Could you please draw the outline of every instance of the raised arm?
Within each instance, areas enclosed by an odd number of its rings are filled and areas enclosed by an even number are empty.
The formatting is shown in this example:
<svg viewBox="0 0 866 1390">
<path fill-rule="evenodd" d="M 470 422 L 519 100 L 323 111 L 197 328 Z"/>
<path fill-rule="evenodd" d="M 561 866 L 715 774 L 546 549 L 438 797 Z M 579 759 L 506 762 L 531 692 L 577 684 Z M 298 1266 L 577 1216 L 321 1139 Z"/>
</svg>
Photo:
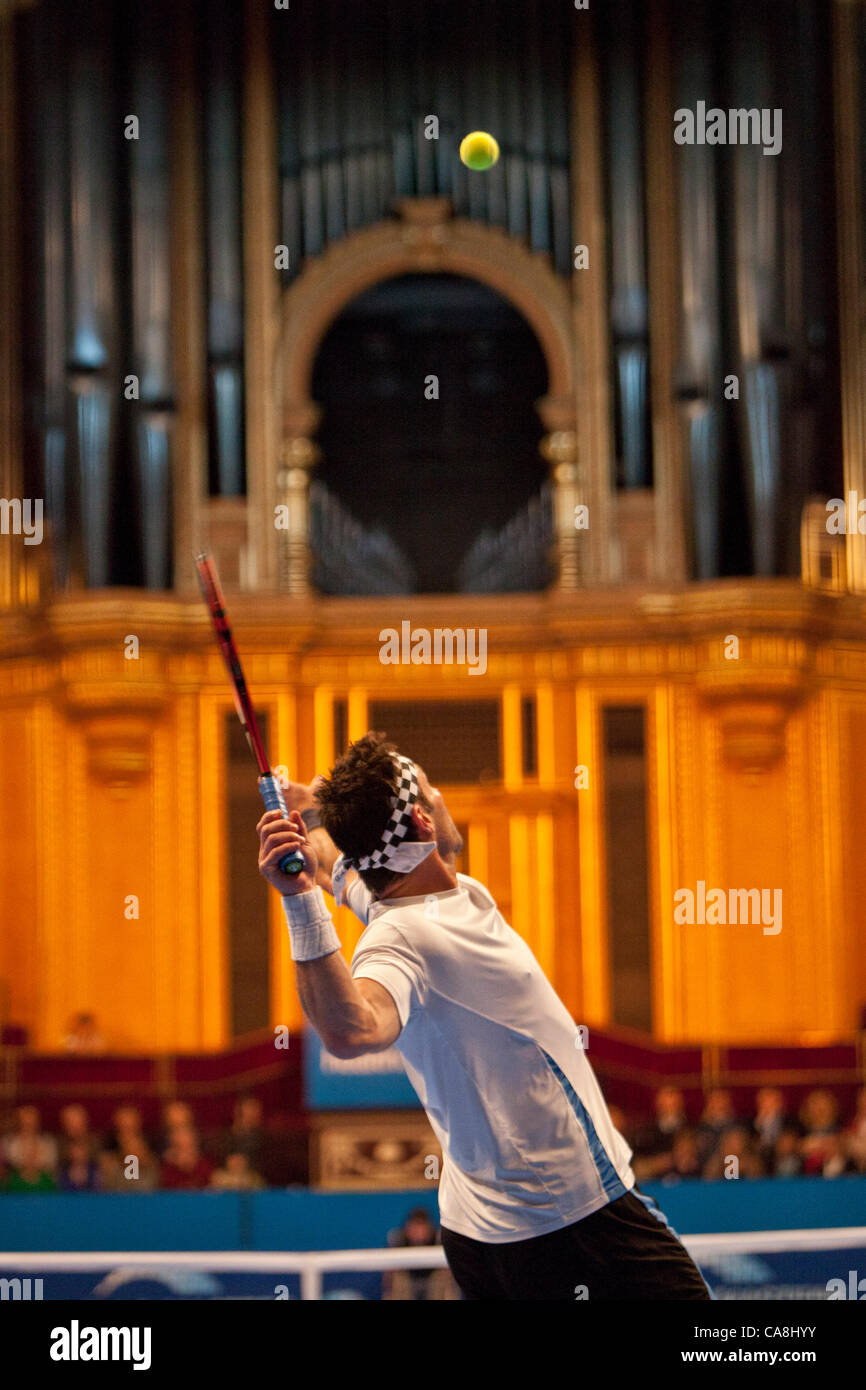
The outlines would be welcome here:
<svg viewBox="0 0 866 1390">
<path fill-rule="evenodd" d="M 394 1000 L 385 988 L 372 979 L 354 980 L 340 950 L 340 943 L 317 880 L 318 870 L 317 852 L 308 836 L 299 812 L 294 809 L 286 822 L 279 812 L 266 812 L 257 825 L 260 840 L 259 871 L 281 895 L 289 927 L 298 990 L 302 1009 L 319 1036 L 325 1049 L 337 1058 L 349 1058 L 387 1049 L 395 1042 L 402 1028 Z M 305 870 L 293 878 L 280 873 L 278 865 L 285 852 L 298 848 L 304 856 Z"/>
</svg>

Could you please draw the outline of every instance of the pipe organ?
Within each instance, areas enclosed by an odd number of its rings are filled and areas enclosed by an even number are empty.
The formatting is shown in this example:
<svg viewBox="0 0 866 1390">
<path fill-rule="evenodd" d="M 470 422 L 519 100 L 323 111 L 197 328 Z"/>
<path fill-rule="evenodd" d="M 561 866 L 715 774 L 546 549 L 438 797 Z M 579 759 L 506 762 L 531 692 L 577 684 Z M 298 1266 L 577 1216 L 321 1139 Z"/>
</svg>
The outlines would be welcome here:
<svg viewBox="0 0 866 1390">
<path fill-rule="evenodd" d="M 228 893 L 256 846 L 236 784 L 225 719 L 231 704 L 195 593 L 192 550 L 214 550 L 275 761 L 307 781 L 379 715 L 423 749 L 465 833 L 464 868 L 488 883 L 580 1021 L 643 1029 L 667 1041 L 819 1039 L 854 1031 L 866 993 L 861 838 L 866 720 L 866 530 L 857 524 L 866 449 L 863 120 L 866 7 L 860 0 L 798 0 L 783 9 L 764 0 L 614 0 L 589 12 L 521 0 L 480 0 L 476 6 L 298 0 L 289 8 L 192 0 L 30 0 L 0 15 L 0 273 L 12 311 L 2 323 L 0 387 L 0 1018 L 24 1023 L 39 1048 L 55 1047 L 73 1008 L 91 1009 L 118 1048 L 221 1048 L 236 1030 L 240 917 L 263 913 L 255 990 L 259 1026 L 300 1021 L 279 907 L 255 890 Z M 781 146 L 674 141 L 675 115 L 699 106 L 783 112 Z M 675 921 L 675 894 L 698 886 L 781 891 L 784 924 Z M 381 660 L 381 632 L 411 628 L 485 636 L 486 666 Z M 483 176 L 459 164 L 458 141 L 475 127 L 495 133 L 502 158 Z M 42 544 L 16 526 L 24 498 L 44 503 Z M 832 530 L 825 503 L 854 495 L 853 526 Z M 339 927 L 350 951 L 358 928 L 341 909 Z"/>
</svg>

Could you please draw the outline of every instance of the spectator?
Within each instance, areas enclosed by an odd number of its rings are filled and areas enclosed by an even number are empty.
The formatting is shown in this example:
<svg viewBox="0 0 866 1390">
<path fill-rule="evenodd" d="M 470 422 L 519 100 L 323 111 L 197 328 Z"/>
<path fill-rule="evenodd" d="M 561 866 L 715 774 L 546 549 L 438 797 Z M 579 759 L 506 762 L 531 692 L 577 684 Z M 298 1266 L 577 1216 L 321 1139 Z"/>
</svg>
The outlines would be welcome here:
<svg viewBox="0 0 866 1390">
<path fill-rule="evenodd" d="M 99 1185 L 99 1166 L 92 1154 L 91 1147 L 86 1138 L 67 1141 L 65 1152 L 65 1156 L 61 1163 L 58 1184 L 59 1190 L 65 1192 L 96 1191 Z"/>
<path fill-rule="evenodd" d="M 383 1278 L 383 1297 L 390 1301 L 430 1301 L 453 1297 L 448 1286 L 450 1279 L 447 1270 L 437 1270 L 428 1268 L 403 1271 L 388 1271 Z M 418 1207 L 411 1211 L 402 1227 L 389 1232 L 388 1243 L 391 1247 L 431 1246 L 441 1244 L 441 1235 L 426 1209 Z"/>
<path fill-rule="evenodd" d="M 654 1098 L 655 1121 L 649 1136 L 657 1143 L 657 1151 L 669 1148 L 672 1137 L 687 1125 L 683 1094 L 679 1088 L 671 1085 L 666 1085 L 659 1088 Z"/>
<path fill-rule="evenodd" d="M 262 1189 L 265 1185 L 264 1179 L 251 1166 L 246 1154 L 242 1152 L 231 1152 L 226 1155 L 224 1166 L 213 1172 L 210 1181 L 211 1186 L 218 1189 L 240 1191 Z"/>
<path fill-rule="evenodd" d="M 714 1088 L 708 1092 L 698 1132 L 698 1140 L 701 1153 L 702 1162 L 706 1163 L 717 1152 L 719 1143 L 725 1132 L 737 1123 L 730 1092 L 721 1088 Z"/>
<path fill-rule="evenodd" d="M 829 1090 L 818 1089 L 809 1093 L 801 1106 L 800 1117 L 804 1132 L 800 1147 L 803 1158 L 803 1170 L 806 1175 L 822 1175 L 825 1164 L 834 1158 L 838 1158 L 839 1146 L 836 1140 L 839 1132 L 838 1117 L 838 1102 Z"/>
<path fill-rule="evenodd" d="M 141 1139 L 131 1144 L 122 1158 L 122 1168 L 124 1180 L 124 1190 L 133 1191 L 151 1191 L 158 1188 L 160 1179 L 160 1166 L 152 1150 L 145 1140 Z"/>
<path fill-rule="evenodd" d="M 866 1086 L 858 1092 L 856 1102 L 854 1119 L 845 1132 L 846 1151 L 853 1169 L 861 1173 L 866 1173 Z"/>
<path fill-rule="evenodd" d="M 37 1135 L 23 1136 L 17 1147 L 18 1162 L 12 1166 L 4 1184 L 6 1192 L 15 1193 L 43 1193 L 56 1191 L 56 1182 L 52 1171 L 45 1167 L 42 1161 L 43 1149 L 40 1141 L 44 1136 Z"/>
<path fill-rule="evenodd" d="M 68 1162 L 71 1148 L 81 1143 L 85 1145 L 89 1159 L 95 1159 L 96 1154 L 101 1146 L 97 1136 L 90 1131 L 87 1111 L 82 1104 L 70 1104 L 63 1107 L 60 1113 L 60 1126 L 61 1130 L 59 1152 L 61 1164 Z"/>
<path fill-rule="evenodd" d="M 608 1107 L 611 1120 L 614 1126 L 623 1136 L 632 1148 L 633 1146 L 633 1136 L 630 1123 L 624 1110 L 620 1107 L 614 1104 Z"/>
<path fill-rule="evenodd" d="M 32 1159 L 34 1152 L 36 1167 L 52 1176 L 57 1170 L 58 1156 L 57 1143 L 53 1137 L 41 1132 L 40 1114 L 37 1108 L 31 1105 L 23 1105 L 18 1108 L 16 1114 L 16 1127 L 4 1140 L 3 1148 L 6 1164 L 13 1169 L 22 1169 L 25 1153 Z"/>
<path fill-rule="evenodd" d="M 803 1170 L 803 1162 L 800 1150 L 800 1136 L 798 1128 L 792 1124 L 788 1124 L 781 1132 L 774 1147 L 771 1168 L 773 1175 L 780 1177 L 788 1177 L 799 1176 Z"/>
<path fill-rule="evenodd" d="M 94 1015 L 88 1012 L 80 1012 L 73 1016 L 69 1026 L 69 1031 L 64 1040 L 64 1045 L 68 1051 L 79 1053 L 102 1053 L 106 1051 L 105 1042 L 98 1029 Z"/>
<path fill-rule="evenodd" d="M 845 1135 L 841 1133 L 824 1136 L 823 1147 L 823 1161 L 820 1172 L 821 1177 L 829 1179 L 856 1172 L 856 1165 L 849 1159 Z"/>
<path fill-rule="evenodd" d="M 783 1093 L 778 1087 L 763 1087 L 757 1092 L 755 1117 L 753 1121 L 753 1129 L 759 1151 L 764 1159 L 769 1159 L 787 1122 Z"/>
<path fill-rule="evenodd" d="M 674 1136 L 687 1125 L 682 1092 L 678 1087 L 665 1085 L 658 1090 L 654 1098 L 655 1118 L 651 1124 L 638 1131 L 635 1140 L 635 1162 L 633 1166 L 638 1180 L 645 1180 L 657 1177 L 670 1170 L 672 1162 L 672 1145 Z"/>
<path fill-rule="evenodd" d="M 97 1184 L 99 1190 L 105 1192 L 117 1192 L 125 1190 L 126 1184 L 124 1178 L 122 1161 L 119 1153 L 114 1148 L 101 1151 L 97 1158 L 98 1171 Z"/>
<path fill-rule="evenodd" d="M 120 1156 L 136 1151 L 140 1145 L 147 1145 L 143 1132 L 141 1115 L 138 1109 L 131 1105 L 124 1105 L 117 1108 L 113 1116 L 113 1134 L 105 1149 Z"/>
<path fill-rule="evenodd" d="M 667 1165 L 664 1170 L 659 1170 L 656 1176 L 663 1182 L 668 1184 L 687 1179 L 701 1178 L 701 1168 L 700 1149 L 695 1131 L 690 1128 L 683 1128 L 673 1138 Z"/>
<path fill-rule="evenodd" d="M 745 1124 L 733 1124 L 723 1131 L 714 1150 L 704 1161 L 703 1177 L 712 1180 L 727 1178 L 754 1178 L 764 1176 L 765 1168 L 749 1129 Z"/>
<path fill-rule="evenodd" d="M 179 1131 L 189 1131 L 197 1135 L 197 1129 L 191 1108 L 187 1103 L 179 1101 L 171 1101 L 163 1108 L 163 1129 L 160 1149 L 164 1158 L 173 1145 L 175 1137 Z"/>
<path fill-rule="evenodd" d="M 106 1160 L 101 1169 L 103 1183 L 106 1190 L 127 1191 L 153 1191 L 159 1186 L 160 1166 L 141 1128 L 141 1116 L 134 1107 L 121 1107 L 115 1114 L 115 1134 L 111 1143 L 100 1157 Z"/>
<path fill-rule="evenodd" d="M 270 1146 L 268 1137 L 262 1125 L 262 1105 L 257 1097 L 247 1095 L 238 1098 L 234 1107 L 232 1124 L 222 1143 L 222 1150 L 224 1157 L 231 1153 L 243 1153 L 247 1158 L 251 1168 L 261 1172 L 267 1172 L 270 1155 Z"/>
<path fill-rule="evenodd" d="M 161 1186 L 167 1189 L 200 1189 L 209 1186 L 214 1166 L 209 1159 L 202 1154 L 197 1134 L 191 1127 L 179 1127 L 173 1133 L 171 1144 L 164 1157 L 161 1170 Z"/>
</svg>

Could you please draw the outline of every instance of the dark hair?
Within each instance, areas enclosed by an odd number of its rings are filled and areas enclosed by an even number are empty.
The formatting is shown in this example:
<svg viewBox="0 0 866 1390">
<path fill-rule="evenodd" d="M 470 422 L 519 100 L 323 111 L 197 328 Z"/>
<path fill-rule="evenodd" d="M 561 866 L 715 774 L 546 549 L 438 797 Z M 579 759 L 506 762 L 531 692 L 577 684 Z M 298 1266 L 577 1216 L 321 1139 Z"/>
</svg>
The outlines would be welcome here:
<svg viewBox="0 0 866 1390">
<path fill-rule="evenodd" d="M 426 1208 L 420 1207 L 415 1207 L 408 1214 L 405 1224 L 415 1221 L 423 1221 L 430 1225 L 434 1224 L 430 1213 Z"/>
<path fill-rule="evenodd" d="M 392 812 L 397 782 L 397 770 L 393 758 L 396 746 L 386 741 L 384 733 L 369 732 L 350 745 L 347 751 L 334 765 L 329 776 L 318 783 L 315 794 L 323 826 L 342 853 L 350 857 L 363 857 L 377 848 Z M 401 876 L 386 867 L 360 871 L 361 880 L 374 894 L 379 894 Z M 426 811 L 433 810 L 430 802 L 419 789 L 418 802 Z M 409 841 L 416 839 L 414 827 L 410 825 L 405 838 Z"/>
</svg>

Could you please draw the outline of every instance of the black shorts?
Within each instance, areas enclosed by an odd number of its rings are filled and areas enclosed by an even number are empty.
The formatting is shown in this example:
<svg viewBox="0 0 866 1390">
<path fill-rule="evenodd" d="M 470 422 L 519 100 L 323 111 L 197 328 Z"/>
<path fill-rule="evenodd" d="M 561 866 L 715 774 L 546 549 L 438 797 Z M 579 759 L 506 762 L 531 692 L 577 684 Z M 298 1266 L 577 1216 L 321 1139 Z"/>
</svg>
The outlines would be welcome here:
<svg viewBox="0 0 866 1390">
<path fill-rule="evenodd" d="M 533 1301 L 618 1300 L 710 1300 L 712 1296 L 699 1270 L 652 1200 L 634 1189 L 589 1216 L 557 1231 L 520 1241 L 498 1244 L 480 1242 L 442 1227 L 442 1241 L 451 1271 L 465 1299 L 478 1301 L 499 1300 Z"/>
</svg>

